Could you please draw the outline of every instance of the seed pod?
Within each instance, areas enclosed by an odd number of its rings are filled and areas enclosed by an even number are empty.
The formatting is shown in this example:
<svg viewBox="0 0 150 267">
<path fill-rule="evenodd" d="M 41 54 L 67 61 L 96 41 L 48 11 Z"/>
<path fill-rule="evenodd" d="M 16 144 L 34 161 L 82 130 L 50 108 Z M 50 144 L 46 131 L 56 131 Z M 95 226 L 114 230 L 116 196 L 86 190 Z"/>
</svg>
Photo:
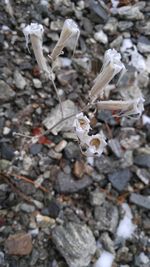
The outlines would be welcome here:
<svg viewBox="0 0 150 267">
<path fill-rule="evenodd" d="M 141 116 L 142 112 L 144 109 L 143 103 L 145 98 L 141 97 L 136 99 L 125 101 L 117 101 L 113 100 L 105 101 L 101 101 L 97 102 L 97 108 L 102 110 L 106 110 L 119 111 L 121 115 L 129 117 L 133 117 L 138 118 Z"/>
<path fill-rule="evenodd" d="M 50 56 L 51 60 L 53 61 L 61 54 L 63 49 L 66 45 L 69 39 L 73 37 L 75 37 L 75 44 L 73 50 L 74 53 L 76 47 L 79 36 L 80 35 L 80 31 L 76 23 L 71 19 L 66 19 L 63 26 L 60 36 L 60 37 Z"/>
<path fill-rule="evenodd" d="M 97 77 L 94 82 L 94 84 L 90 92 L 90 97 L 92 102 L 93 102 L 99 97 L 103 98 L 103 93 L 105 88 L 114 77 L 116 74 L 120 73 L 120 77 L 121 77 L 125 70 L 125 66 L 124 65 L 121 61 L 121 57 L 119 53 L 114 49 L 110 49 L 108 50 L 107 50 L 104 56 L 104 61 L 101 72 L 100 73 Z"/>
<path fill-rule="evenodd" d="M 36 60 L 41 71 L 48 74 L 49 75 L 51 71 L 48 67 L 46 63 L 46 60 L 43 54 L 42 41 L 43 43 L 43 34 L 44 30 L 42 25 L 40 24 L 35 23 L 31 23 L 31 24 L 27 26 L 23 29 L 23 33 L 24 33 L 26 40 L 26 44 L 28 48 L 29 36 L 30 34 L 30 38 L 32 46 Z"/>
</svg>

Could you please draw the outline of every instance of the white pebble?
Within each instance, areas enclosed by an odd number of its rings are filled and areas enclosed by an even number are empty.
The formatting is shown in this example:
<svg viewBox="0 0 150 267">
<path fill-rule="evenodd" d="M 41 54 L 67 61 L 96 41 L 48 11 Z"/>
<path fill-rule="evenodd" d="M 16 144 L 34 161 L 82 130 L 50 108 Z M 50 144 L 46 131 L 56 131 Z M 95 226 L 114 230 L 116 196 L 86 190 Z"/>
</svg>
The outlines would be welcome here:
<svg viewBox="0 0 150 267">
<path fill-rule="evenodd" d="M 34 80 L 33 78 L 33 83 L 35 88 L 38 89 L 42 87 L 42 84 L 40 80 L 35 78 Z"/>
<path fill-rule="evenodd" d="M 101 30 L 101 31 L 95 33 L 94 36 L 95 40 L 101 42 L 99 43 L 107 44 L 108 42 L 108 38 L 106 34 Z"/>
<path fill-rule="evenodd" d="M 8 135 L 10 133 L 11 129 L 7 127 L 4 127 L 3 130 L 3 135 Z"/>
</svg>

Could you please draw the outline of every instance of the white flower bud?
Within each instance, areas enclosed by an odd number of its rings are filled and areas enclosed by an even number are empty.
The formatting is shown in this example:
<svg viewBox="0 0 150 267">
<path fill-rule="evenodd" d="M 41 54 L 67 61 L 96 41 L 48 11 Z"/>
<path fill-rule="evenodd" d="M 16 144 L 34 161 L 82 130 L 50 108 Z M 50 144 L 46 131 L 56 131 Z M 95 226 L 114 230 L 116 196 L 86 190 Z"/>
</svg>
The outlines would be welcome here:
<svg viewBox="0 0 150 267">
<path fill-rule="evenodd" d="M 84 116 L 83 113 L 79 113 L 81 114 L 76 115 L 76 117 L 74 121 L 73 125 L 75 129 L 75 131 L 78 137 L 81 141 L 84 140 L 84 136 L 89 132 L 90 128 L 90 122 L 88 118 L 86 117 L 88 116 Z"/>
<path fill-rule="evenodd" d="M 52 60 L 53 61 L 61 54 L 63 49 L 66 45 L 69 39 L 73 37 L 76 37 L 74 46 L 73 51 L 75 50 L 80 33 L 80 31 L 76 23 L 71 19 L 66 19 L 63 26 L 60 36 L 60 37 L 50 56 L 50 57 Z"/>
<path fill-rule="evenodd" d="M 30 34 L 30 38 L 32 46 L 36 60 L 39 66 L 40 70 L 48 74 L 50 74 L 50 70 L 47 65 L 46 62 L 46 60 L 43 54 L 42 41 L 43 43 L 43 34 L 44 30 L 42 25 L 40 24 L 35 23 L 31 23 L 31 24 L 27 26 L 23 29 L 23 33 L 24 33 L 26 40 L 26 44 L 28 48 L 29 36 Z"/>
<path fill-rule="evenodd" d="M 110 49 L 106 51 L 104 57 L 104 61 L 101 72 L 100 73 L 96 79 L 95 78 L 94 84 L 90 92 L 90 97 L 93 103 L 99 96 L 102 97 L 103 95 L 103 93 L 105 88 L 114 77 L 116 74 L 120 73 L 121 77 L 125 71 L 125 67 L 123 63 L 121 61 L 121 55 L 114 49 Z"/>
</svg>

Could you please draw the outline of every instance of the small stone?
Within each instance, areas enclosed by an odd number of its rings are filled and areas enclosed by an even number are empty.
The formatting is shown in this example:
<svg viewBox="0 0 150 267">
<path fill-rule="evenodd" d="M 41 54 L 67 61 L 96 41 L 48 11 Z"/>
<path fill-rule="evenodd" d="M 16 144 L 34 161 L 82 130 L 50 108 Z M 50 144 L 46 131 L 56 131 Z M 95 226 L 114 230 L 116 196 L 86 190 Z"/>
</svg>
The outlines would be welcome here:
<svg viewBox="0 0 150 267">
<path fill-rule="evenodd" d="M 67 141 L 65 140 L 63 140 L 59 142 L 55 147 L 55 151 L 58 152 L 58 153 L 63 151 L 67 144 Z"/>
<path fill-rule="evenodd" d="M 35 78 L 33 80 L 34 87 L 37 89 L 38 89 L 42 88 L 42 84 L 40 80 Z"/>
<path fill-rule="evenodd" d="M 7 83 L 6 83 L 2 80 L 0 80 L 0 101 L 4 102 L 9 101 L 15 97 L 15 93 Z"/>
<path fill-rule="evenodd" d="M 105 232 L 101 234 L 100 239 L 100 243 L 101 241 L 105 250 L 111 252 L 109 253 L 115 254 L 114 243 L 107 232 Z"/>
<path fill-rule="evenodd" d="M 136 172 L 137 177 L 145 184 L 147 185 L 150 184 L 150 172 L 148 170 L 140 168 L 137 168 L 135 172 Z"/>
<path fill-rule="evenodd" d="M 50 114 L 46 119 L 45 118 L 43 122 L 44 126 L 48 129 L 51 129 L 53 126 L 54 128 L 50 131 L 55 135 L 56 135 L 61 131 L 66 131 L 72 129 L 73 129 L 73 124 L 74 116 L 73 116 L 67 120 L 61 122 L 62 119 L 62 115 L 60 107 L 60 105 L 57 105 L 56 108 L 53 109 Z M 72 115 L 77 114 L 78 110 L 74 103 L 70 100 L 65 100 L 67 101 L 62 102 L 63 112 L 64 118 L 65 118 Z M 54 126 L 59 122 L 60 122 L 55 128 Z"/>
<path fill-rule="evenodd" d="M 141 153 L 137 154 L 134 158 L 134 164 L 135 164 L 141 167 L 150 168 L 150 154 L 146 153 L 142 153 L 140 154 Z"/>
<path fill-rule="evenodd" d="M 96 226 L 98 230 L 103 231 L 108 231 L 112 233 L 115 233 L 118 222 L 119 216 L 117 207 L 115 206 L 111 203 L 107 201 L 106 201 L 100 206 L 96 206 L 94 210 L 94 217 L 96 221 Z"/>
<path fill-rule="evenodd" d="M 123 156 L 120 160 L 120 167 L 123 168 L 127 168 L 133 165 L 133 151 L 132 150 L 128 150 L 124 152 L 123 155 Z"/>
<path fill-rule="evenodd" d="M 68 70 L 66 71 L 61 71 L 61 73 L 57 75 L 57 77 L 59 81 L 62 86 L 68 86 L 66 85 L 70 84 L 70 82 L 75 80 L 77 78 L 77 74 L 75 70 Z"/>
<path fill-rule="evenodd" d="M 149 39 L 144 36 L 141 36 L 138 41 L 137 47 L 140 52 L 143 53 L 150 53 L 150 43 Z"/>
<path fill-rule="evenodd" d="M 108 175 L 108 178 L 111 183 L 115 189 L 116 189 L 120 192 L 126 189 L 127 186 L 129 181 L 130 181 L 131 175 L 132 175 L 130 171 L 128 170 L 130 169 L 122 169 L 120 170 L 115 172 Z"/>
<path fill-rule="evenodd" d="M 30 266 L 34 266 L 37 262 L 39 258 L 39 251 L 33 248 L 30 261 Z"/>
<path fill-rule="evenodd" d="M 102 4 L 100 2 L 90 1 L 90 9 L 95 13 L 94 16 L 95 18 L 95 14 L 105 21 L 109 20 L 108 19 L 108 10 L 107 12 L 105 8 L 104 7 L 104 2 L 102 7 Z"/>
<path fill-rule="evenodd" d="M 116 18 L 112 17 L 111 16 L 106 24 L 105 23 L 104 29 L 105 31 L 111 34 L 113 34 L 117 32 L 117 28 L 118 22 Z"/>
<path fill-rule="evenodd" d="M 110 43 L 110 47 L 112 48 L 116 48 L 114 49 L 119 50 L 123 41 L 123 39 L 122 35 L 120 35 Z"/>
<path fill-rule="evenodd" d="M 90 229 L 90 228 L 85 225 L 83 225 L 75 223 L 67 223 L 66 225 L 62 226 L 56 226 L 52 232 L 52 239 L 56 246 L 56 247 L 61 254 L 65 259 L 69 267 L 79 267 L 88 266 L 96 250 L 96 244 L 95 239 Z"/>
<path fill-rule="evenodd" d="M 28 171 L 32 168 L 33 164 L 33 159 L 30 158 L 32 157 L 30 157 L 26 155 L 25 155 L 23 159 L 23 166 L 25 171 Z"/>
<path fill-rule="evenodd" d="M 62 157 L 62 153 L 59 153 L 52 149 L 50 149 L 49 153 L 48 151 L 48 156 L 53 159 L 58 159 L 59 161 Z"/>
<path fill-rule="evenodd" d="M 130 197 L 130 202 L 135 204 L 146 209 L 149 209 L 150 211 L 150 198 L 148 196 L 144 196 L 136 193 L 132 193 Z"/>
<path fill-rule="evenodd" d="M 112 126 L 116 125 L 117 123 L 113 117 L 112 114 L 112 112 L 108 110 L 100 110 L 102 111 L 98 111 L 97 117 L 99 121 L 101 121 L 107 123 Z"/>
<path fill-rule="evenodd" d="M 80 178 L 84 175 L 85 171 L 85 167 L 84 163 L 80 161 L 76 161 L 74 164 L 73 169 L 73 174 L 78 178 Z"/>
<path fill-rule="evenodd" d="M 53 218 L 57 218 L 59 214 L 61 206 L 59 205 L 60 204 L 55 201 L 55 200 L 51 200 L 49 204 L 48 205 L 48 212 L 49 216 Z"/>
<path fill-rule="evenodd" d="M 3 252 L 1 250 L 0 253 L 0 266 L 4 266 L 5 260 L 5 256 Z"/>
<path fill-rule="evenodd" d="M 60 172 L 55 182 L 55 190 L 60 193 L 69 194 L 77 192 L 82 190 L 89 186 L 92 182 L 93 181 L 89 178 L 91 177 L 86 176 L 80 180 L 77 181 L 73 179 L 70 175 L 66 174 L 65 174 L 62 172 Z"/>
<path fill-rule="evenodd" d="M 16 87 L 21 90 L 23 90 L 24 89 L 26 85 L 26 81 L 19 71 L 17 69 L 14 74 L 14 78 Z"/>
<path fill-rule="evenodd" d="M 107 44 L 108 42 L 108 38 L 106 34 L 101 30 L 101 31 L 95 33 L 94 36 L 95 40 L 98 41 L 103 44 Z"/>
<path fill-rule="evenodd" d="M 90 204 L 93 206 L 98 206 L 103 204 L 105 200 L 106 195 L 104 194 L 106 193 L 100 192 L 97 190 L 96 190 L 90 193 Z"/>
<path fill-rule="evenodd" d="M 3 135 L 8 135 L 10 133 L 11 129 L 8 127 L 4 127 L 3 130 Z"/>
<path fill-rule="evenodd" d="M 143 14 L 139 9 L 139 7 L 135 6 L 122 6 L 124 7 L 117 8 L 117 12 L 120 17 L 120 18 L 124 18 L 130 20 L 140 20 L 144 19 L 144 15 Z"/>
<path fill-rule="evenodd" d="M 28 213 L 33 213 L 31 212 L 35 211 L 35 207 L 34 206 L 29 204 L 24 203 L 20 205 L 20 210 L 21 210 Z"/>
<path fill-rule="evenodd" d="M 31 253 L 32 249 L 32 242 L 31 235 L 26 233 L 17 233 L 19 234 L 12 235 L 11 234 L 5 242 L 5 248 L 8 254 L 11 255 L 15 255 L 20 256 L 29 255 Z"/>
<path fill-rule="evenodd" d="M 2 158 L 10 161 L 14 158 L 15 154 L 14 152 L 15 152 L 13 148 L 13 147 L 8 144 L 4 143 L 2 143 L 0 149 L 1 156 Z"/>
<path fill-rule="evenodd" d="M 79 159 L 80 157 L 80 153 L 81 153 L 78 145 L 72 142 L 68 142 L 68 143 L 64 150 L 64 153 L 67 159 L 71 160 L 75 159 Z"/>
<path fill-rule="evenodd" d="M 144 32 L 144 35 L 148 35 L 149 37 L 150 33 L 150 21 L 149 20 L 145 21 L 146 20 L 142 21 L 142 24 L 141 22 L 137 22 L 136 25 L 137 30 L 138 28 L 138 32 L 142 33 L 143 34 Z"/>
<path fill-rule="evenodd" d="M 41 152 L 42 148 L 42 145 L 37 143 L 36 144 L 32 144 L 30 148 L 30 152 L 32 155 L 36 155 Z"/>
<path fill-rule="evenodd" d="M 145 267 L 145 263 L 146 264 L 149 264 L 150 262 L 150 258 L 143 252 L 142 252 L 137 256 L 135 258 L 135 262 L 137 267 L 141 267 L 141 266 Z M 147 265 L 146 265 L 146 267 L 149 266 Z"/>
<path fill-rule="evenodd" d="M 72 60 L 66 57 L 57 57 L 55 61 L 54 63 L 53 61 L 53 67 L 56 68 L 60 68 L 58 69 L 63 68 L 69 68 L 71 66 Z M 54 39 L 53 41 L 55 41 Z"/>
<path fill-rule="evenodd" d="M 57 20 L 51 21 L 50 25 L 50 29 L 54 31 L 59 31 L 60 30 L 61 32 L 63 25 L 63 21 L 58 19 Z"/>
<path fill-rule="evenodd" d="M 37 214 L 36 216 L 36 220 L 39 227 L 45 228 L 50 227 L 55 224 L 55 220 L 54 219 L 47 216 L 44 216 L 40 214 Z"/>
<path fill-rule="evenodd" d="M 89 57 L 85 57 L 81 58 L 74 58 L 73 61 L 77 67 L 81 69 L 82 70 L 87 71 L 85 72 L 90 72 L 91 70 L 91 61 Z"/>
<path fill-rule="evenodd" d="M 116 157 L 121 158 L 123 154 L 123 151 L 119 142 L 118 139 L 114 139 L 116 138 L 112 139 L 109 139 L 108 143 L 108 147 L 109 146 Z"/>
<path fill-rule="evenodd" d="M 91 20 L 86 17 L 82 17 L 82 20 L 83 26 L 85 30 L 88 34 L 92 34 L 93 30 L 93 26 L 91 22 Z"/>
<path fill-rule="evenodd" d="M 0 159 L 0 171 L 7 171 L 11 164 L 11 161 L 6 160 L 4 159 Z"/>
<path fill-rule="evenodd" d="M 118 27 L 120 31 L 124 31 L 130 29 L 132 26 L 133 28 L 133 24 L 134 25 L 132 21 L 119 21 L 118 23 Z"/>
</svg>

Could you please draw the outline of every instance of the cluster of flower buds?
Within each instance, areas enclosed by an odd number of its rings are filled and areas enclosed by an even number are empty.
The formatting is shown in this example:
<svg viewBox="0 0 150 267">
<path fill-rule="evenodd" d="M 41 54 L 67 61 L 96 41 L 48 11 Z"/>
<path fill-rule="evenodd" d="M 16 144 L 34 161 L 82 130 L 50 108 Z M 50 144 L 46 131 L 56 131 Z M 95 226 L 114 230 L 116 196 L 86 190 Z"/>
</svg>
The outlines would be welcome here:
<svg viewBox="0 0 150 267">
<path fill-rule="evenodd" d="M 91 127 L 90 126 L 90 122 L 88 118 L 81 113 L 77 115 L 74 121 L 74 128 L 80 144 L 81 149 L 83 153 L 84 154 L 89 157 L 98 156 L 99 156 L 103 153 L 104 149 L 107 144 L 106 142 L 103 133 L 90 136 L 88 134 Z"/>
<path fill-rule="evenodd" d="M 101 72 L 100 73 L 97 77 L 94 82 L 94 84 L 90 92 L 90 98 L 93 103 L 98 97 L 102 98 L 103 96 L 104 91 L 106 87 L 114 77 L 115 76 L 118 74 L 120 74 L 120 79 L 126 70 L 124 65 L 121 61 L 121 55 L 114 49 L 110 49 L 106 51 L 104 56 L 104 60 Z"/>
</svg>

